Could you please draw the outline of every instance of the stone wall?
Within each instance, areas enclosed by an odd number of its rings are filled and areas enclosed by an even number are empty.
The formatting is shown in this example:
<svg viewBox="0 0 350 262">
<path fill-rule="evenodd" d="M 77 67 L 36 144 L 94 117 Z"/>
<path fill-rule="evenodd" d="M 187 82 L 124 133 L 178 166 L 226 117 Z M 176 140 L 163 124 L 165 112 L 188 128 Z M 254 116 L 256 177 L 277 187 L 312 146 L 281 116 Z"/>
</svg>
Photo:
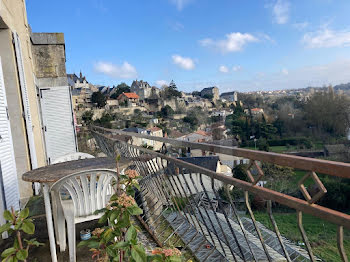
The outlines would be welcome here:
<svg viewBox="0 0 350 262">
<path fill-rule="evenodd" d="M 31 37 L 33 46 L 32 50 L 34 55 L 35 65 L 35 73 L 37 78 L 47 78 L 66 77 L 66 68 L 65 64 L 66 60 L 65 55 L 65 50 L 64 37 L 63 33 L 32 33 Z"/>
</svg>

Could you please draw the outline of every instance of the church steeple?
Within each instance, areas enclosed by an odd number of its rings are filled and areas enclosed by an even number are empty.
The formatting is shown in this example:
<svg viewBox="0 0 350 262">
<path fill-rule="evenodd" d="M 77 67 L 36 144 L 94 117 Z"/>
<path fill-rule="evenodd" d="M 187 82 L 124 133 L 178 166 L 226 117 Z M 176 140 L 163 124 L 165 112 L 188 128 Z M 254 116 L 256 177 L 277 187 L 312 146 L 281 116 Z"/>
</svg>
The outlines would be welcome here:
<svg viewBox="0 0 350 262">
<path fill-rule="evenodd" d="M 83 75 L 82 77 L 82 73 L 80 69 L 80 79 L 82 79 Z"/>
</svg>

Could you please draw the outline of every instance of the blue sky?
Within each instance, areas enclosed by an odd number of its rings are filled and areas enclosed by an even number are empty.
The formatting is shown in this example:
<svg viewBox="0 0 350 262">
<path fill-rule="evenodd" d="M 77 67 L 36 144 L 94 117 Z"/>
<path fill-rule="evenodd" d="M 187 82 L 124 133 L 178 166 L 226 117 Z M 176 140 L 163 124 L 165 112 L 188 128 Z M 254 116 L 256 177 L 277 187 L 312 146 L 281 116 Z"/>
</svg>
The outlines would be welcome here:
<svg viewBox="0 0 350 262">
<path fill-rule="evenodd" d="M 123 81 L 129 84 L 136 78 L 146 80 L 152 85 L 160 85 L 174 79 L 179 89 L 190 92 L 214 85 L 218 86 L 221 92 L 235 90 L 242 91 L 271 90 L 344 83 L 350 82 L 350 0 L 216 0 L 63 0 L 57 1 L 27 0 L 28 20 L 34 32 L 64 32 L 66 43 L 67 73 L 82 71 L 92 84 L 114 85 Z"/>
</svg>

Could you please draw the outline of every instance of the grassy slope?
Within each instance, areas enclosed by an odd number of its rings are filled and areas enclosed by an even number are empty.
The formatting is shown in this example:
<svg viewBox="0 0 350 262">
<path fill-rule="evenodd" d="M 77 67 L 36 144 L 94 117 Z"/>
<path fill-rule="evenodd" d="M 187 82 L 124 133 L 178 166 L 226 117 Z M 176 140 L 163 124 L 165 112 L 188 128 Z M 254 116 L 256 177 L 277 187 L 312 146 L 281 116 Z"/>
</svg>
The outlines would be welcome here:
<svg viewBox="0 0 350 262">
<path fill-rule="evenodd" d="M 310 215 L 304 214 L 303 217 L 303 224 L 315 255 L 325 261 L 341 261 L 338 253 L 336 235 L 337 237 L 337 227 L 334 225 L 317 218 Z M 302 241 L 301 235 L 297 225 L 296 213 L 276 213 L 274 216 L 282 235 L 295 242 Z M 255 215 L 258 220 L 270 229 L 272 229 L 272 226 L 266 213 L 256 213 Z M 344 246 L 348 256 L 350 253 L 350 233 L 348 230 L 344 230 Z"/>
</svg>

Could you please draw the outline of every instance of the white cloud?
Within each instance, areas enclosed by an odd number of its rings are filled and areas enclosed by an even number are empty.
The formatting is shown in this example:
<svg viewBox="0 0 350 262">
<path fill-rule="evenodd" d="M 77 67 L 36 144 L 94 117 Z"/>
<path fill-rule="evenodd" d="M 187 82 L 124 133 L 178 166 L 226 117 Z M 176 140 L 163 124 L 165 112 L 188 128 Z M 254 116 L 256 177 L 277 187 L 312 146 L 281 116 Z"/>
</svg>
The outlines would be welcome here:
<svg viewBox="0 0 350 262">
<path fill-rule="evenodd" d="M 180 11 L 182 11 L 182 10 L 185 6 L 186 5 L 192 1 L 190 0 L 171 0 L 172 3 L 175 4 L 176 8 Z"/>
<path fill-rule="evenodd" d="M 248 33 L 232 32 L 234 33 L 231 33 L 227 34 L 225 39 L 218 40 L 214 40 L 210 38 L 205 38 L 207 39 L 200 40 L 200 44 L 205 47 L 212 47 L 216 48 L 222 52 L 224 53 L 241 51 L 244 47 L 245 45 L 251 42 L 255 42 L 260 41 L 256 37 Z"/>
<path fill-rule="evenodd" d="M 116 79 L 122 78 L 126 79 L 133 78 L 137 77 L 137 72 L 134 66 L 133 66 L 127 62 L 125 62 L 121 65 L 116 65 L 112 63 L 99 61 L 101 62 L 96 63 L 94 67 L 94 69 L 98 72 L 106 75 L 112 78 L 118 78 Z"/>
<path fill-rule="evenodd" d="M 289 1 L 285 0 L 277 0 L 273 6 L 272 9 L 275 21 L 278 24 L 285 24 L 288 22 L 289 18 L 290 9 L 290 5 Z"/>
<path fill-rule="evenodd" d="M 282 72 L 283 75 L 288 75 L 289 73 L 287 69 L 283 68 L 281 72 Z"/>
<path fill-rule="evenodd" d="M 172 23 L 171 26 L 174 31 L 178 31 L 179 32 L 183 30 L 184 29 L 184 25 L 183 24 L 179 22 L 174 22 L 176 23 Z"/>
<path fill-rule="evenodd" d="M 303 36 L 302 42 L 306 47 L 311 48 L 322 48 L 337 47 L 350 46 L 350 30 L 335 31 L 327 28 L 328 27 L 325 27 L 315 32 L 311 32 L 307 33 Z"/>
<path fill-rule="evenodd" d="M 288 75 L 281 74 L 281 69 L 271 73 L 261 72 L 253 73 L 245 79 L 236 80 L 226 79 L 215 80 L 211 79 L 204 80 L 201 78 L 180 83 L 184 90 L 189 92 L 195 90 L 193 89 L 199 90 L 205 87 L 212 86 L 218 86 L 221 93 L 237 90 L 242 91 L 240 92 L 270 90 L 293 89 L 304 88 L 310 86 L 317 87 L 321 87 L 325 85 L 335 85 L 343 83 L 350 83 L 350 55 L 346 59 L 336 60 L 330 63 L 302 67 L 294 69 L 288 69 Z"/>
<path fill-rule="evenodd" d="M 292 26 L 296 29 L 301 31 L 305 29 L 309 26 L 309 24 L 306 20 L 305 22 L 294 23 Z"/>
<path fill-rule="evenodd" d="M 165 85 L 167 85 L 168 87 L 169 83 L 169 82 L 165 80 L 158 80 L 155 82 L 156 86 L 161 87 Z"/>
<path fill-rule="evenodd" d="M 231 69 L 235 72 L 243 70 L 242 69 L 242 67 L 240 66 L 235 66 Z"/>
<path fill-rule="evenodd" d="M 229 71 L 228 67 L 227 67 L 223 65 L 222 64 L 219 68 L 219 71 L 222 73 L 228 73 Z"/>
<path fill-rule="evenodd" d="M 183 57 L 179 55 L 173 55 L 172 57 L 173 63 L 186 70 L 191 70 L 195 68 L 195 64 L 193 60 L 192 59 L 187 57 Z"/>
</svg>

